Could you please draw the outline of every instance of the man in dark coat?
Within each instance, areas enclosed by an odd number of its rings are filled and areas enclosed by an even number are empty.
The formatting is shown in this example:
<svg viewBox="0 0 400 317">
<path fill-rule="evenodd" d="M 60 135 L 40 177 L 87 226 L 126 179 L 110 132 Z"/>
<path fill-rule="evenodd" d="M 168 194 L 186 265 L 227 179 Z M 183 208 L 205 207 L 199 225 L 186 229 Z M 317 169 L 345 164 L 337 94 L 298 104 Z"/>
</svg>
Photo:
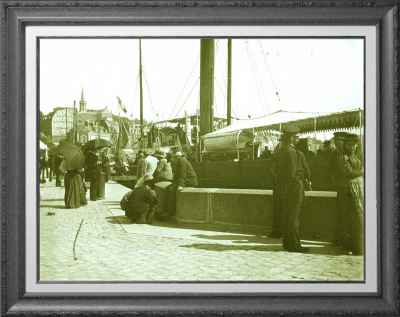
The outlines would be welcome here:
<svg viewBox="0 0 400 317">
<path fill-rule="evenodd" d="M 153 188 L 154 182 L 152 176 L 146 176 L 144 182 L 140 186 L 135 188 L 126 194 L 120 202 L 121 208 L 125 211 L 125 215 L 133 222 L 140 223 L 151 223 L 154 215 L 156 206 L 158 203 L 158 199 L 156 194 Z"/>
<path fill-rule="evenodd" d="M 343 224 L 346 218 L 345 209 L 341 205 L 342 201 L 341 196 L 344 191 L 343 186 L 344 186 L 343 182 L 340 178 L 340 163 L 343 159 L 344 153 L 344 141 L 348 133 L 346 132 L 335 132 L 333 141 L 335 146 L 333 151 L 329 162 L 330 178 L 333 188 L 337 193 L 337 212 L 336 219 L 335 240 L 335 244 L 341 246 L 345 245 L 345 238 L 347 235 L 347 228 Z"/>
<path fill-rule="evenodd" d="M 300 214 L 304 198 L 304 193 L 305 185 L 310 179 L 310 173 L 309 168 L 303 153 L 295 149 L 294 144 L 295 136 L 299 131 L 297 127 L 288 127 L 283 133 L 279 149 L 276 154 L 274 162 L 274 171 L 275 179 L 274 192 L 276 191 L 276 197 L 279 201 L 279 212 L 281 216 L 280 220 L 283 238 L 283 245 L 284 249 L 290 252 L 308 252 L 308 249 L 301 246 L 299 228 L 300 230 Z"/>
<path fill-rule="evenodd" d="M 278 182 L 277 177 L 276 170 L 278 162 L 277 161 L 279 158 L 279 154 L 281 150 L 281 143 L 279 143 L 276 148 L 272 155 L 271 170 L 273 195 L 272 193 L 273 215 L 272 232 L 267 237 L 274 238 L 282 238 L 283 222 L 283 216 L 282 218 L 283 213 L 282 204 L 284 197 L 283 193 L 283 189 Z"/>
<path fill-rule="evenodd" d="M 109 159 L 107 154 L 104 149 L 100 154 L 100 158 L 98 162 L 98 167 L 96 168 L 97 178 L 97 187 L 98 185 L 97 192 L 97 199 L 105 199 L 105 185 L 108 181 L 110 177 L 110 168 Z"/>
<path fill-rule="evenodd" d="M 363 228 L 364 206 L 364 181 L 363 177 L 364 171 L 362 162 L 359 156 L 356 152 L 356 147 L 359 141 L 357 135 L 348 133 L 344 138 L 343 152 L 338 161 L 338 194 L 337 198 L 338 206 L 338 211 L 340 215 L 338 226 L 339 226 L 339 243 L 346 251 L 350 252 L 354 255 L 362 255 L 364 251 L 363 248 Z"/>
<path fill-rule="evenodd" d="M 101 187 L 104 186 L 105 177 L 102 171 L 101 162 L 98 155 L 95 151 L 89 151 L 86 156 L 86 167 L 85 174 L 90 182 L 90 200 L 94 201 L 101 199 Z"/>
<path fill-rule="evenodd" d="M 198 182 L 197 175 L 192 165 L 188 159 L 184 156 L 182 152 L 177 151 L 174 158 L 171 162 L 172 169 L 173 173 L 173 180 L 172 184 L 168 188 L 168 201 L 167 203 L 168 217 L 174 218 L 176 213 L 176 200 L 177 192 L 182 190 L 185 187 L 198 187 Z"/>
<path fill-rule="evenodd" d="M 173 183 L 177 185 L 179 191 L 184 187 L 194 187 L 198 186 L 198 182 L 197 175 L 193 168 L 192 164 L 190 162 L 182 153 L 183 152 L 178 151 L 175 155 L 176 155 L 176 159 L 173 166 L 174 170 L 173 171 Z"/>
</svg>

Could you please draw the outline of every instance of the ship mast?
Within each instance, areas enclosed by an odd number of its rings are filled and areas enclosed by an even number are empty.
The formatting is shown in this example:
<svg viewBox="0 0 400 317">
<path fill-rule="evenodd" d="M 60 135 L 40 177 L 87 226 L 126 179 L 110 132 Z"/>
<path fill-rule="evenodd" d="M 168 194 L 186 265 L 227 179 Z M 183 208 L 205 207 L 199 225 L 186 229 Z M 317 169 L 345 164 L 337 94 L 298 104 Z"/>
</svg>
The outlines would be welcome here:
<svg viewBox="0 0 400 317">
<path fill-rule="evenodd" d="M 141 144 L 143 141 L 143 137 L 144 133 L 143 128 L 143 79 L 142 72 L 143 74 L 142 65 L 142 54 L 141 39 L 139 39 L 139 71 L 140 97 L 140 136 Z"/>
<path fill-rule="evenodd" d="M 232 67 L 232 39 L 228 37 L 228 45 L 227 49 L 228 53 L 227 70 L 227 126 L 231 125 L 232 112 L 231 103 L 231 87 Z"/>
</svg>

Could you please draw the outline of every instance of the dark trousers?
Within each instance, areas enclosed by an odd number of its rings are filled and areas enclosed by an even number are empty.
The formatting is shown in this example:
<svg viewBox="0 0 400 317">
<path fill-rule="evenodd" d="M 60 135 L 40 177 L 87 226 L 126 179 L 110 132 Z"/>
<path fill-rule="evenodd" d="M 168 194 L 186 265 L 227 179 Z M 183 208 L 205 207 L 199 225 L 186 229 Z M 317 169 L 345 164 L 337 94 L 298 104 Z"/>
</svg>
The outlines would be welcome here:
<svg viewBox="0 0 400 317">
<path fill-rule="evenodd" d="M 170 217 L 174 217 L 176 214 L 176 204 L 177 198 L 176 200 L 177 195 L 177 191 L 178 185 L 173 183 L 167 187 L 167 216 Z"/>
<path fill-rule="evenodd" d="M 45 179 L 49 177 L 49 170 L 47 166 L 42 166 L 44 167 L 41 167 L 40 171 L 41 177 L 41 181 L 44 182 L 47 180 Z"/>
<path fill-rule="evenodd" d="M 52 167 L 50 165 L 49 170 L 49 176 L 48 176 L 50 183 L 52 181 L 53 175 L 54 172 Z"/>
<path fill-rule="evenodd" d="M 90 181 L 90 200 L 93 201 L 97 200 L 98 198 L 98 181 L 97 177 L 92 177 Z"/>
<path fill-rule="evenodd" d="M 351 214 L 350 218 L 351 222 L 350 224 L 351 240 L 351 250 L 353 253 L 353 255 L 360 255 L 364 254 L 363 223 L 363 210 L 360 210 L 360 208 L 353 208 Z"/>
<path fill-rule="evenodd" d="M 300 215 L 303 202 L 304 198 L 304 184 L 302 180 L 295 180 L 295 181 L 287 185 L 287 196 L 283 203 L 283 209 L 284 213 L 283 218 L 284 227 L 283 240 L 283 246 L 285 250 L 291 251 L 295 251 L 301 248 L 300 235 Z"/>
<path fill-rule="evenodd" d="M 352 251 L 356 255 L 363 254 L 363 210 L 359 208 L 349 190 L 345 187 L 338 189 L 337 203 L 338 209 L 337 236 L 339 245 L 348 251 Z"/>
<path fill-rule="evenodd" d="M 98 196 L 100 199 L 104 199 L 105 197 L 105 187 L 106 177 L 105 173 L 101 172 L 98 176 Z"/>
<path fill-rule="evenodd" d="M 337 213 L 336 222 L 335 239 L 337 244 L 348 250 L 349 244 L 349 223 L 346 219 L 346 192 L 344 186 L 343 188 L 339 187 L 337 190 L 337 194 L 336 207 Z"/>
<path fill-rule="evenodd" d="M 58 168 L 55 174 L 56 180 L 56 187 L 61 187 L 62 185 L 62 175 L 60 171 L 58 171 Z"/>
<path fill-rule="evenodd" d="M 273 201 L 273 215 L 272 234 L 276 237 L 280 237 L 282 236 L 283 226 L 283 203 L 285 199 L 284 194 L 284 190 L 283 186 L 275 185 L 273 189 L 273 193 L 272 197 Z"/>
<path fill-rule="evenodd" d="M 102 173 L 96 173 L 98 174 L 92 176 L 90 180 L 90 200 L 95 201 L 93 200 L 104 199 L 105 197 L 105 173 L 101 172 Z"/>
</svg>

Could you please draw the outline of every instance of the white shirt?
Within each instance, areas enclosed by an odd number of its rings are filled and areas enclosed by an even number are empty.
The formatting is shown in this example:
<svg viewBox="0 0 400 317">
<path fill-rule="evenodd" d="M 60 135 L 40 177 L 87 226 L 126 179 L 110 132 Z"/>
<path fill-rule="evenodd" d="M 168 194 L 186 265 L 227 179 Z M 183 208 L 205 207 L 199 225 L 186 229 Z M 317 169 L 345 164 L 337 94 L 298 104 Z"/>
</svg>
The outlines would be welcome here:
<svg viewBox="0 0 400 317">
<path fill-rule="evenodd" d="M 158 159 L 155 157 L 151 155 L 148 155 L 145 159 L 145 175 L 153 176 L 154 173 L 157 167 L 158 163 Z"/>
</svg>

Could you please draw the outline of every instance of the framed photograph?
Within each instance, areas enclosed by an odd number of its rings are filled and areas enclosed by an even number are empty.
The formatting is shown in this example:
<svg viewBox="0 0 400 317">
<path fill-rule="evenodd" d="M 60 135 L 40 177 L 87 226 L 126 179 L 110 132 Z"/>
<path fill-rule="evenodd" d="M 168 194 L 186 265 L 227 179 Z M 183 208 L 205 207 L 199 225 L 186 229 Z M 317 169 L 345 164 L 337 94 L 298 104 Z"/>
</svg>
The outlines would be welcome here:
<svg viewBox="0 0 400 317">
<path fill-rule="evenodd" d="M 71 314 L 94 315 L 129 315 L 230 314 L 399 315 L 398 116 L 398 7 L 394 1 L 359 2 L 221 1 L 33 1 L 1 2 L 1 101 L 2 149 L 1 304 L 2 314 L 27 315 Z"/>
</svg>

